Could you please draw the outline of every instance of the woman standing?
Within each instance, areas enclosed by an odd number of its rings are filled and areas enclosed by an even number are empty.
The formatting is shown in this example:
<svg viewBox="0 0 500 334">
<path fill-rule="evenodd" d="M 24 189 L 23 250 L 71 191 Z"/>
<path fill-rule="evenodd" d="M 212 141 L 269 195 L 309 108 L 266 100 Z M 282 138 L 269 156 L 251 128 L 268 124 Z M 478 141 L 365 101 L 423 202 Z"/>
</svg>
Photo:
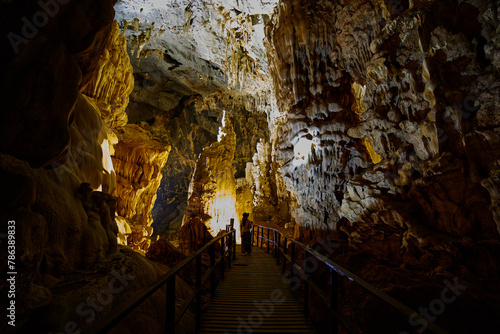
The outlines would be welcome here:
<svg viewBox="0 0 500 334">
<path fill-rule="evenodd" d="M 241 237 L 242 243 L 241 247 L 242 255 L 250 255 L 251 253 L 251 231 L 253 224 L 253 222 L 248 219 L 249 215 L 249 213 L 244 213 L 240 225 Z"/>
</svg>

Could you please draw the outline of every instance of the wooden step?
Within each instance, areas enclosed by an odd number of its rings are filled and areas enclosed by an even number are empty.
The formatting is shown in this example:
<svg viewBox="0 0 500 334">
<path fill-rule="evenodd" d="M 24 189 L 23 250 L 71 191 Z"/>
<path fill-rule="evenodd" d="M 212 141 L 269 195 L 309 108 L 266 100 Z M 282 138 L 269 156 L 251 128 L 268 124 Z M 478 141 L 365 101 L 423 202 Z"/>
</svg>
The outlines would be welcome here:
<svg viewBox="0 0 500 334">
<path fill-rule="evenodd" d="M 303 305 L 298 297 L 289 291 L 289 287 L 282 278 L 281 266 L 277 265 L 275 258 L 254 245 L 251 256 L 242 256 L 238 246 L 236 259 L 226 273 L 224 279 L 220 282 L 215 295 L 203 317 L 202 325 L 198 333 L 220 333 L 317 333 L 310 320 L 303 314 Z"/>
</svg>

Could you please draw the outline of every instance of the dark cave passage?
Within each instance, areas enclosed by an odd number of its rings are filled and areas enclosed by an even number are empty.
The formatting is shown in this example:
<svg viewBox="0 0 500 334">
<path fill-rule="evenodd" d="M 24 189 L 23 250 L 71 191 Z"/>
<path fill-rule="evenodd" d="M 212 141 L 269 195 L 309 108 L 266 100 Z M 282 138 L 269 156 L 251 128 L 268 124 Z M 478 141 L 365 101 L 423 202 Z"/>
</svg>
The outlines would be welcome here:
<svg viewBox="0 0 500 334">
<path fill-rule="evenodd" d="M 243 326 L 240 331 L 251 332 L 293 332 L 294 320 L 304 332 L 324 332 L 338 327 L 339 332 L 382 333 L 432 333 L 431 322 L 450 333 L 496 333 L 500 324 L 500 165 L 500 70 L 499 1 L 314 0 L 78 0 L 4 0 L 0 2 L 0 150 L 0 246 L 4 279 L 0 286 L 6 301 L 1 333 L 89 333 L 186 260 L 186 266 L 175 275 L 175 291 L 167 283 L 111 328 L 110 333 L 159 333 L 171 327 L 173 300 L 187 311 L 176 327 L 176 332 L 195 333 L 197 307 L 215 320 Z M 217 255 L 230 249 L 223 236 L 233 222 L 235 242 L 241 243 L 242 217 L 245 212 L 255 224 L 289 236 L 279 245 L 301 269 L 280 274 L 274 258 L 255 247 L 249 257 L 238 255 L 225 280 L 219 265 L 229 266 L 229 255 L 220 260 L 213 279 L 223 288 L 221 315 L 210 309 L 210 288 L 197 286 L 197 272 L 209 272 Z M 374 294 L 344 275 L 332 277 L 330 262 L 340 266 L 371 286 L 410 308 L 399 317 Z M 268 295 L 284 280 L 293 291 L 293 279 L 302 269 L 309 280 L 287 296 L 292 308 L 280 310 Z M 314 287 L 324 292 L 346 322 L 332 325 L 324 300 Z M 241 280 L 233 282 L 229 275 L 248 280 L 263 291 L 251 289 L 240 295 L 230 290 L 245 287 Z M 277 313 L 268 317 L 257 308 L 270 299 Z M 190 292 L 200 291 L 199 303 L 189 304 Z M 310 309 L 307 317 L 297 311 L 296 307 Z M 302 244 L 321 255 L 303 251 Z M 326 257 L 316 265 L 307 261 Z"/>
</svg>

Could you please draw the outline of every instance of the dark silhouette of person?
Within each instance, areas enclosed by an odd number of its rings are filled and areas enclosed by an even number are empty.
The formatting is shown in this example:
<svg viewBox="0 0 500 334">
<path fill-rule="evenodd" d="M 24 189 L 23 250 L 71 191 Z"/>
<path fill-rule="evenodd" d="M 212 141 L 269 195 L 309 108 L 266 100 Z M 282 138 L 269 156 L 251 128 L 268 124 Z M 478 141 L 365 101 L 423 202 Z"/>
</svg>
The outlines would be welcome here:
<svg viewBox="0 0 500 334">
<path fill-rule="evenodd" d="M 243 255 L 250 255 L 251 253 L 251 231 L 253 224 L 253 222 L 248 219 L 249 215 L 249 213 L 244 213 L 243 216 L 242 220 L 240 222 L 241 243 L 241 250 Z"/>
</svg>

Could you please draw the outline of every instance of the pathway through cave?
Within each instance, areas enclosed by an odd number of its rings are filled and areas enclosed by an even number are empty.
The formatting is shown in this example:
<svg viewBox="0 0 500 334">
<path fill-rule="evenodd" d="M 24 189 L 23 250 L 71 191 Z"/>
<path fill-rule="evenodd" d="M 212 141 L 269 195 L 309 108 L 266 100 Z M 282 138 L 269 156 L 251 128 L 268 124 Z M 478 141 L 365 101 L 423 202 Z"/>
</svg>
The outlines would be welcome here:
<svg viewBox="0 0 500 334">
<path fill-rule="evenodd" d="M 216 333 L 317 333 L 310 320 L 304 313 L 303 303 L 300 296 L 291 292 L 290 287 L 283 279 L 281 269 L 273 258 L 263 250 L 254 246 L 251 256 L 243 256 L 238 246 L 236 260 L 217 288 L 215 296 L 211 301 L 203 318 L 202 326 L 198 333 L 203 334 Z"/>
</svg>

